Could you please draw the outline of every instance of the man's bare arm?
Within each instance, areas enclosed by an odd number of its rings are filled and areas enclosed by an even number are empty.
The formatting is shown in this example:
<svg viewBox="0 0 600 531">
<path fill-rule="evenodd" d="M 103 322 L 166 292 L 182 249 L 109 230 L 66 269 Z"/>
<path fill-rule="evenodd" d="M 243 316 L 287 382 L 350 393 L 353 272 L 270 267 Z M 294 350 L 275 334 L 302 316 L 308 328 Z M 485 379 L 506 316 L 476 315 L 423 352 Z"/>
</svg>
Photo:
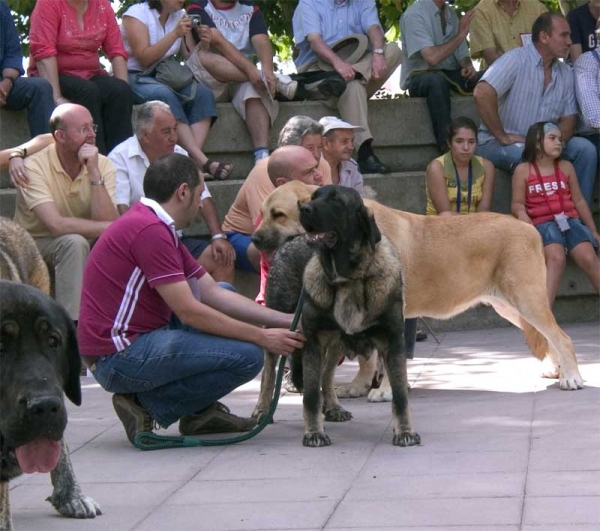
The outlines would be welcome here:
<svg viewBox="0 0 600 531">
<path fill-rule="evenodd" d="M 558 124 L 560 130 L 562 134 L 562 141 L 564 145 L 571 139 L 574 134 L 576 126 L 577 119 L 577 115 L 567 115 L 569 116 L 564 116 L 559 119 Z"/>
<path fill-rule="evenodd" d="M 381 49 L 385 49 L 385 38 L 381 26 L 374 24 L 367 29 L 367 34 L 371 48 L 371 50 Z M 386 77 L 388 68 L 383 54 L 372 53 L 372 77 L 375 79 L 381 79 Z"/>
<path fill-rule="evenodd" d="M 424 47 L 420 50 L 420 54 L 430 67 L 434 67 L 452 54 L 461 44 L 465 40 L 468 33 L 471 21 L 474 16 L 474 9 L 466 13 L 460 20 L 458 33 L 449 41 L 441 45 Z"/>
<path fill-rule="evenodd" d="M 79 234 L 88 239 L 93 239 L 99 237 L 110 225 L 111 221 L 101 221 L 89 220 L 81 218 L 63 217 L 54 202 L 46 202 L 35 207 L 31 210 L 39 220 L 48 230 L 53 238 L 69 234 Z"/>
<path fill-rule="evenodd" d="M 487 48 L 482 51 L 482 55 L 488 67 L 497 59 L 502 55 L 498 52 L 497 48 Z"/>
<path fill-rule="evenodd" d="M 484 81 L 480 81 L 476 86 L 473 94 L 475 101 L 478 115 L 486 126 L 491 134 L 502 144 L 506 145 L 524 141 L 525 139 L 519 135 L 509 134 L 505 132 L 498 113 L 498 99 L 496 90 L 488 83 Z"/>
<path fill-rule="evenodd" d="M 234 307 L 248 303 L 253 304 L 252 311 L 259 314 L 268 309 L 238 294 L 224 289 L 217 285 L 210 275 L 206 274 L 198 281 L 202 294 L 203 303 L 195 299 L 187 282 L 183 281 L 179 282 L 159 285 L 156 289 L 159 294 L 176 315 L 184 324 L 200 329 L 206 333 L 253 343 L 277 354 L 287 355 L 303 345 L 304 337 L 301 333 L 290 331 L 283 327 L 265 329 L 232 317 L 220 310 L 223 305 L 219 302 L 221 297 L 235 300 Z M 206 291 L 212 292 L 209 296 Z"/>
</svg>

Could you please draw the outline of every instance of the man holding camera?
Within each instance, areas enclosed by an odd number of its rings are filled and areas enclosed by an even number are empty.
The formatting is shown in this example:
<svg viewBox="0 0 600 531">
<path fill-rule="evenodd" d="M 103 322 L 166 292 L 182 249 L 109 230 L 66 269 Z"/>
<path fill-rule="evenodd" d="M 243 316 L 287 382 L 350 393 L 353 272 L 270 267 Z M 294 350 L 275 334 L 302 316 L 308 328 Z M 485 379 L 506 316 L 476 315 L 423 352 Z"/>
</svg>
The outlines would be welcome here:
<svg viewBox="0 0 600 531">
<path fill-rule="evenodd" d="M 297 84 L 290 80 L 287 84 L 276 77 L 273 70 L 273 52 L 264 18 L 258 7 L 232 0 L 194 0 L 186 10 L 193 21 L 196 46 L 187 62 L 197 81 L 212 89 L 217 102 L 231 102 L 246 124 L 252 141 L 255 162 L 268 156 L 268 140 L 270 128 L 278 114 L 278 104 L 273 98 L 278 90 L 287 99 L 293 98 Z M 200 46 L 199 25 L 210 27 L 210 50 L 205 50 Z M 255 54 L 261 64 L 261 70 L 257 69 L 252 60 Z"/>
</svg>

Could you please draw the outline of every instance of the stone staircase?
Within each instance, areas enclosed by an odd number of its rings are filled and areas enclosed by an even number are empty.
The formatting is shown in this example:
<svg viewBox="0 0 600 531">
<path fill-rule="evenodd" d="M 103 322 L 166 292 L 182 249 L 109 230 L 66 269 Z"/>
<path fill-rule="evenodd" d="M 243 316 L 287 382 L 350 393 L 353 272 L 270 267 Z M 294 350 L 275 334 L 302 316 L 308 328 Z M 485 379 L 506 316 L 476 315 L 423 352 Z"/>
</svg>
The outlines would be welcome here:
<svg viewBox="0 0 600 531">
<path fill-rule="evenodd" d="M 402 98 L 393 100 L 372 100 L 369 105 L 371 129 L 375 140 L 374 148 L 381 160 L 392 168 L 393 173 L 385 175 L 367 175 L 364 182 L 375 191 L 379 201 L 391 207 L 421 214 L 425 209 L 425 169 L 429 161 L 438 155 L 425 100 Z M 229 104 L 218 104 L 218 119 L 212 129 L 205 146 L 205 151 L 211 159 L 236 163 L 233 178 L 227 181 L 208 184 L 222 219 L 233 201 L 241 184 L 253 165 L 250 140 L 243 122 Z M 572 262 L 568 263 L 553 310 L 560 322 L 598 321 L 600 317 L 598 298 L 586 276 Z M 507 324 L 489 308 L 481 306 L 448 321 L 428 320 L 434 331 L 486 328 Z M 291 116 L 302 114 L 317 119 L 333 112 L 319 102 L 291 102 L 280 105 L 280 113 L 270 137 L 270 147 L 275 147 L 280 129 Z M 0 149 L 18 145 L 29 137 L 24 113 L 9 112 L 0 109 Z M 509 214 L 510 204 L 510 177 L 505 172 L 497 171 L 494 190 L 493 211 Z M 0 215 L 11 217 L 14 213 L 15 191 L 8 187 L 8 175 L 4 172 L 0 177 Z M 453 114 L 469 116 L 478 122 L 473 99 L 469 97 L 455 97 L 452 102 Z M 247 296 L 253 296 L 258 288 L 258 276 L 236 272 L 236 287 Z M 202 221 L 197 221 L 186 232 L 190 234 L 199 235 L 208 233 Z M 598 223 L 598 186 L 592 209 Z"/>
</svg>

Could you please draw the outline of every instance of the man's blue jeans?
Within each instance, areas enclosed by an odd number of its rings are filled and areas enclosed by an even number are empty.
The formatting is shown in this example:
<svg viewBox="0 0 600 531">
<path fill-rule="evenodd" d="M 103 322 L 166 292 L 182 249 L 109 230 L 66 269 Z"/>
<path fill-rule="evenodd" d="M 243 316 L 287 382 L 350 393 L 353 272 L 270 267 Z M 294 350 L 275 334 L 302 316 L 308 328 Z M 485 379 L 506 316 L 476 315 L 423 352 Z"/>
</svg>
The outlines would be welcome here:
<svg viewBox="0 0 600 531">
<path fill-rule="evenodd" d="M 52 87 L 46 80 L 38 77 L 19 77 L 15 81 L 6 102 L 6 108 L 12 110 L 22 110 L 27 109 L 27 115 L 30 134 L 32 137 L 49 132 L 49 120 L 55 106 L 53 98 Z"/>
<path fill-rule="evenodd" d="M 597 170 L 598 158 L 595 146 L 587 139 L 579 137 L 572 137 L 563 150 L 563 158 L 571 162 L 574 166 L 582 194 L 589 206 L 591 205 Z M 476 153 L 492 162 L 495 167 L 506 171 L 512 174 L 515 168 L 522 160 L 522 155 L 524 148 L 524 143 L 503 145 L 494 139 L 478 145 Z"/>
<path fill-rule="evenodd" d="M 408 89 L 410 97 L 424 97 L 426 100 L 437 145 L 441 149 L 447 146 L 448 127 L 451 122 L 451 103 L 452 81 L 466 92 L 472 92 L 478 79 L 482 75 L 478 75 L 477 80 L 469 81 L 461 76 L 460 69 L 452 70 L 435 71 L 420 73 L 411 77 L 408 83 Z"/>
<path fill-rule="evenodd" d="M 132 393 L 155 421 L 164 428 L 177 421 L 184 415 L 193 414 L 206 408 L 241 385 L 253 379 L 263 367 L 263 351 L 261 347 L 250 343 L 207 334 L 183 324 L 174 318 L 169 326 L 139 336 L 127 349 L 99 359 L 93 372 L 95 378 L 105 390 L 114 393 Z"/>
</svg>

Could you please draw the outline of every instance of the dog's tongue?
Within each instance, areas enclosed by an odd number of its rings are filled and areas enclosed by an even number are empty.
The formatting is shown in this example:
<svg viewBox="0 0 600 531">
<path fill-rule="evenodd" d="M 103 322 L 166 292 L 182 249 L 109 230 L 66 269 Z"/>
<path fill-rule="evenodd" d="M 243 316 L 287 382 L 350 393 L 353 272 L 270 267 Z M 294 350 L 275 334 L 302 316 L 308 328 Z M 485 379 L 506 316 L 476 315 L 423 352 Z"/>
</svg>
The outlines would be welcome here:
<svg viewBox="0 0 600 531">
<path fill-rule="evenodd" d="M 60 455 L 61 447 L 59 442 L 44 437 L 40 437 L 31 442 L 16 448 L 15 453 L 20 467 L 24 473 L 32 473 L 37 472 L 46 473 L 52 471 L 57 465 Z"/>
</svg>

